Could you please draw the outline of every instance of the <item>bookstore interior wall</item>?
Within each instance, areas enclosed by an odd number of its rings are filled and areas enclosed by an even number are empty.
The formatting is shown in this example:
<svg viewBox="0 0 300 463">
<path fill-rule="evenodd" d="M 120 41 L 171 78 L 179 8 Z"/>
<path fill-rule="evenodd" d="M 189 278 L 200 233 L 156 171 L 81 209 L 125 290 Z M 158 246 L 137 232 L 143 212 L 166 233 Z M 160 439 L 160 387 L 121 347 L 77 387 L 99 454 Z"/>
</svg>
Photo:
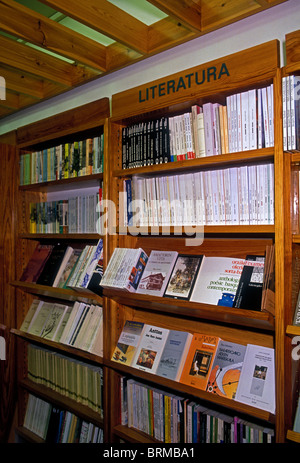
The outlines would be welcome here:
<svg viewBox="0 0 300 463">
<path fill-rule="evenodd" d="M 3 306 L 9 309 L 0 330 L 16 357 L 17 379 L 15 390 L 5 391 L 6 407 L 18 401 L 10 440 L 40 442 L 181 442 L 299 442 L 297 362 L 293 341 L 299 333 L 298 300 L 299 284 L 299 110 L 297 96 L 300 36 L 298 31 L 286 35 L 286 67 L 280 67 L 279 43 L 276 39 L 113 95 L 110 108 L 108 97 L 19 128 L 10 136 L 15 146 L 1 146 L 6 173 L 1 172 L 4 192 L 17 216 L 4 207 L 1 218 L 8 272 L 2 280 Z M 14 380 L 14 365 L 2 370 L 7 382 Z"/>
</svg>

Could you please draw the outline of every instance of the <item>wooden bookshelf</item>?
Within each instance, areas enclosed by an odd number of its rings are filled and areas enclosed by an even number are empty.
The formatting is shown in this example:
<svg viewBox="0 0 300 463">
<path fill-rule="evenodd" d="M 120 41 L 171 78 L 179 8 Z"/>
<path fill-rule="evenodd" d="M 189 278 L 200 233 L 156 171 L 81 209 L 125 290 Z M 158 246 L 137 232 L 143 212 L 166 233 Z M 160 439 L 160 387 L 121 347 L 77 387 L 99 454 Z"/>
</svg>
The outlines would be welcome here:
<svg viewBox="0 0 300 463">
<path fill-rule="evenodd" d="M 195 332 L 206 332 L 217 335 L 223 339 L 274 347 L 276 354 L 276 415 L 271 417 L 267 413 L 239 405 L 232 401 L 221 404 L 236 411 L 275 423 L 276 442 L 285 441 L 284 378 L 284 356 L 280 353 L 285 334 L 282 311 L 284 296 L 284 264 L 282 259 L 284 234 L 285 208 L 281 200 L 284 195 L 282 137 L 281 82 L 278 55 L 278 43 L 274 41 L 250 49 L 162 78 L 112 96 L 112 104 L 110 148 L 112 155 L 110 166 L 111 177 L 110 196 L 121 209 L 117 192 L 123 191 L 123 181 L 134 176 L 153 177 L 160 175 L 178 175 L 186 173 L 265 163 L 273 163 L 276 174 L 274 187 L 275 203 L 275 223 L 265 225 L 203 225 L 203 244 L 185 247 L 184 238 L 192 229 L 181 227 L 181 237 L 175 227 L 143 227 L 135 229 L 122 225 L 123 209 L 114 230 L 116 234 L 109 242 L 109 256 L 115 247 L 141 248 L 148 254 L 153 250 L 175 250 L 180 253 L 238 257 L 243 258 L 248 254 L 262 254 L 270 244 L 275 244 L 276 299 L 275 315 L 257 311 L 240 310 L 135 294 L 105 288 L 104 294 L 110 302 L 110 322 L 114 327 L 109 358 L 104 359 L 105 364 L 117 373 L 111 379 L 117 389 L 119 375 L 141 378 L 147 382 L 167 388 L 211 402 L 211 407 L 220 403 L 204 391 L 195 391 L 179 383 L 174 384 L 164 379 L 138 372 L 133 368 L 123 366 L 110 361 L 113 349 L 116 344 L 125 320 L 136 320 L 167 328 Z M 133 168 L 123 169 L 122 131 L 124 127 L 166 116 L 182 114 L 196 104 L 201 105 L 207 102 L 225 103 L 228 95 L 252 89 L 258 89 L 273 83 L 274 97 L 274 147 L 264 148 Z M 121 435 L 126 440 L 124 427 L 120 426 L 118 414 L 111 410 L 112 439 Z M 207 69 L 219 70 L 221 65 L 226 66 L 229 72 L 219 78 L 207 79 Z M 196 85 L 195 74 L 204 76 L 201 85 Z M 128 441 L 140 439 L 132 436 L 131 429 L 126 431 Z M 170 87 L 172 82 L 179 83 L 177 91 Z M 190 78 L 188 85 L 182 85 L 188 74 Z"/>
<path fill-rule="evenodd" d="M 16 131 L 16 144 L 19 155 L 30 152 L 32 153 L 64 144 L 96 137 L 103 133 L 103 172 L 75 177 L 70 177 L 36 183 L 19 185 L 17 199 L 18 228 L 15 243 L 17 251 L 17 270 L 14 277 L 10 281 L 10 287 L 15 291 L 17 308 L 15 324 L 10 330 L 11 335 L 15 338 L 17 346 L 18 366 L 18 416 L 17 431 L 28 442 L 41 442 L 35 436 L 23 427 L 28 393 L 32 394 L 73 413 L 78 416 L 102 428 L 105 436 L 108 425 L 94 410 L 39 384 L 29 381 L 27 377 L 27 345 L 32 344 L 92 365 L 103 366 L 103 359 L 97 355 L 56 342 L 23 332 L 19 329 L 33 298 L 50 301 L 66 301 L 73 302 L 78 301 L 86 303 L 104 306 L 105 302 L 103 298 L 90 291 L 59 288 L 31 283 L 26 283 L 18 280 L 27 264 L 37 243 L 51 243 L 64 242 L 72 245 L 77 243 L 96 244 L 100 238 L 103 240 L 104 260 L 106 259 L 106 236 L 95 233 L 30 233 L 29 222 L 29 202 L 46 201 L 54 196 L 62 198 L 72 192 L 76 195 L 88 189 L 96 190 L 102 185 L 103 198 L 107 198 L 107 169 L 106 160 L 108 144 L 108 118 L 110 114 L 108 97 L 96 101 L 20 128 Z M 103 405 L 103 411 L 105 416 L 107 405 Z M 108 387 L 104 376 L 104 388 Z"/>
</svg>

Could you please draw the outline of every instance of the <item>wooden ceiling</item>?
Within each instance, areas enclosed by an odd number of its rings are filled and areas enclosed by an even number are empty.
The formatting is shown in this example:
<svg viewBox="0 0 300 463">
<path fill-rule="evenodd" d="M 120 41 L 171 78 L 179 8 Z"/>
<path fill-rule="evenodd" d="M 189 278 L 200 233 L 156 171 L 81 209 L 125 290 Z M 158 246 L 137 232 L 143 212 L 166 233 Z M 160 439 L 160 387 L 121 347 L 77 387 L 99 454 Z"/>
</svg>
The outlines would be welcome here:
<svg viewBox="0 0 300 463">
<path fill-rule="evenodd" d="M 109 0 L 0 0 L 0 118 L 1 118 L 111 72 L 217 29 L 246 17 L 287 1 L 288 0 Z"/>
</svg>

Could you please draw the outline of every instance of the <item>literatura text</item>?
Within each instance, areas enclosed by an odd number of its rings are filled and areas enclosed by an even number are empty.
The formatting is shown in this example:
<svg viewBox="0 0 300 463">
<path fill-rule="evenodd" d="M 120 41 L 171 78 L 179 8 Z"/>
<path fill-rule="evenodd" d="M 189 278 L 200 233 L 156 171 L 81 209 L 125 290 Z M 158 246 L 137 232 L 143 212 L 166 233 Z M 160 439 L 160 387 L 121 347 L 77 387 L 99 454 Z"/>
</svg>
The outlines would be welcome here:
<svg viewBox="0 0 300 463">
<path fill-rule="evenodd" d="M 166 448 L 157 446 L 159 447 L 149 447 L 143 451 L 139 451 L 135 449 L 123 449 L 119 450 L 112 447 L 103 451 L 103 458 L 125 458 L 133 461 L 137 458 L 141 456 L 151 458 L 188 458 L 194 458 L 194 447 L 187 448 L 175 447 L 170 447 Z"/>
<path fill-rule="evenodd" d="M 222 63 L 219 68 L 215 66 L 212 66 L 202 70 L 190 73 L 184 76 L 181 76 L 177 79 L 171 79 L 165 82 L 161 82 L 161 83 L 147 88 L 143 91 L 139 89 L 139 103 L 143 102 L 170 94 L 175 93 L 181 90 L 185 90 L 189 88 L 193 85 L 201 85 L 207 82 L 207 83 L 218 80 L 224 75 L 230 76 L 226 63 Z"/>
</svg>

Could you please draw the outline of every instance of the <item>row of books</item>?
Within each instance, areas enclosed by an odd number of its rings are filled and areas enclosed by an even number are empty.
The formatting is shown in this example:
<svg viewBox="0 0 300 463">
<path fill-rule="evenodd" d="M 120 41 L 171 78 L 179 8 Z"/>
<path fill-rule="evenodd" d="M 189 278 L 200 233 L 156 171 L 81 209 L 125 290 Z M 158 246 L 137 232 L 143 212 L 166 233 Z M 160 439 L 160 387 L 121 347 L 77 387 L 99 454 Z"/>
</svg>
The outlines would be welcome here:
<svg viewBox="0 0 300 463">
<path fill-rule="evenodd" d="M 283 131 L 283 150 L 300 150 L 300 107 L 299 103 L 300 93 L 300 77 L 291 75 L 292 76 L 286 76 L 282 78 L 282 97 Z"/>
<path fill-rule="evenodd" d="M 103 240 L 101 239 L 94 245 L 84 245 L 78 244 L 73 246 L 60 243 L 52 245 L 38 243 L 21 276 L 20 281 L 61 288 L 68 288 L 76 290 L 86 290 L 101 295 L 102 290 L 99 284 L 101 280 L 103 272 Z"/>
<path fill-rule="evenodd" d="M 175 251 L 151 250 L 149 258 L 143 249 L 119 248 L 115 249 L 110 259 L 101 281 L 101 286 L 108 288 L 115 288 L 146 295 L 186 300 L 203 303 L 258 311 L 263 310 L 268 310 L 272 312 L 272 306 L 269 302 L 271 296 L 274 270 L 274 247 L 267 247 L 265 255 L 247 255 L 245 259 L 240 258 L 181 254 Z"/>
<path fill-rule="evenodd" d="M 274 224 L 274 164 L 268 164 L 253 165 L 172 175 L 149 177 L 134 176 L 130 179 L 124 180 L 124 225 L 137 227 L 148 226 L 214 225 L 225 225 Z"/>
<path fill-rule="evenodd" d="M 189 332 L 164 328 L 133 320 L 127 320 L 115 348 L 111 359 L 116 362 L 127 365 L 133 368 L 188 385 L 201 390 L 270 412 L 275 414 L 275 380 L 274 349 L 267 347 L 250 344 L 245 345 L 223 340 L 219 337 L 211 334 Z"/>
<path fill-rule="evenodd" d="M 58 393 L 84 405 L 99 413 L 99 417 L 103 417 L 103 370 L 101 366 L 95 366 L 82 361 L 76 360 L 61 354 L 29 344 L 27 349 L 28 357 L 28 379 L 36 383 L 50 388 Z"/>
<path fill-rule="evenodd" d="M 34 298 L 21 326 L 21 331 L 49 340 L 68 345 L 103 357 L 103 318 L 102 307 L 98 305 L 88 304 L 83 302 L 75 301 L 73 304 L 67 305 L 54 302 L 46 302 Z"/>
<path fill-rule="evenodd" d="M 138 381 L 121 376 L 120 390 L 121 424 L 132 427 L 145 433 L 164 443 L 223 443 L 227 444 L 238 443 L 274 443 L 274 430 L 245 420 L 237 416 L 233 416 L 210 409 L 195 400 L 185 398 L 179 395 L 172 394 L 158 388 L 153 388 Z"/>
<path fill-rule="evenodd" d="M 193 105 L 189 111 L 183 114 L 174 116 L 167 116 L 152 120 L 133 124 L 122 129 L 122 165 L 123 169 L 138 167 L 168 162 L 173 162 L 202 157 L 257 149 L 274 146 L 273 84 L 267 87 L 247 91 L 226 97 L 226 104 L 212 103 L 206 103 L 201 106 Z"/>
<path fill-rule="evenodd" d="M 69 411 L 61 409 L 29 393 L 24 420 L 24 427 L 43 439 L 47 444 L 74 443 L 103 443 L 103 430 L 97 426 L 77 416 Z"/>
<path fill-rule="evenodd" d="M 30 233 L 102 233 L 102 229 L 100 217 L 100 204 L 102 196 L 102 187 L 99 191 L 88 195 L 83 194 L 65 199 L 36 202 L 29 203 L 30 213 Z"/>
<path fill-rule="evenodd" d="M 20 159 L 20 185 L 27 185 L 64 179 L 86 175 L 89 175 L 103 172 L 103 157 L 104 143 L 103 134 L 96 137 L 68 143 L 64 143 L 56 146 L 33 152 L 21 154 Z"/>
</svg>

